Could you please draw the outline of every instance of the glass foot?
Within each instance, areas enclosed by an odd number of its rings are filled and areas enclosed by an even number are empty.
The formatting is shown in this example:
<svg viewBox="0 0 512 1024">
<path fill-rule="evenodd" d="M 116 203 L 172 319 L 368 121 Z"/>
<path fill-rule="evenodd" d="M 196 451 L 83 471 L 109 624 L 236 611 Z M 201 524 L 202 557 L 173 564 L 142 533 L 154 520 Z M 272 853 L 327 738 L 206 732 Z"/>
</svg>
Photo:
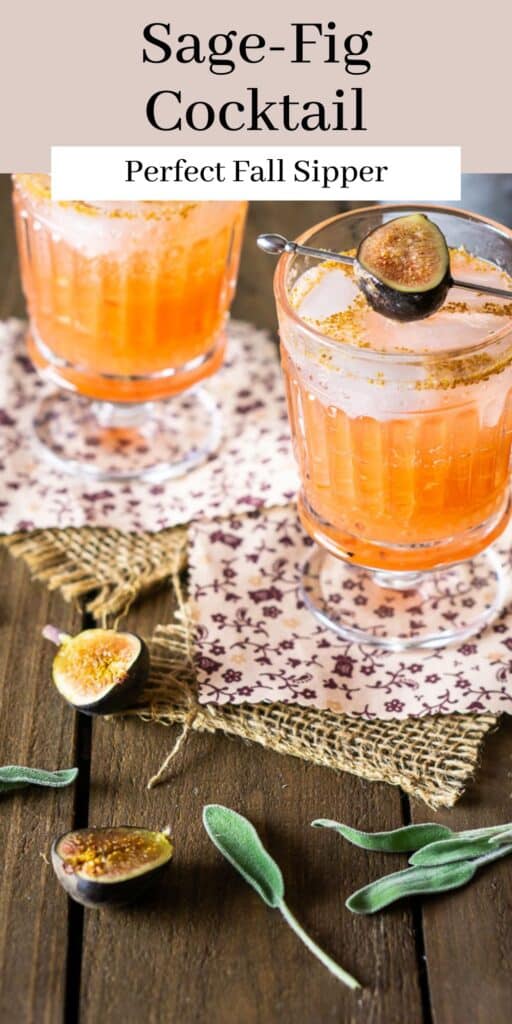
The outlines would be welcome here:
<svg viewBox="0 0 512 1024">
<path fill-rule="evenodd" d="M 306 605 L 322 624 L 349 640 L 399 651 L 412 647 L 436 648 L 460 641 L 478 632 L 501 611 L 506 599 L 507 587 L 507 573 L 496 550 L 489 548 L 472 559 L 450 567 L 426 573 L 371 571 L 344 562 L 318 547 L 304 568 L 300 594 Z"/>
<path fill-rule="evenodd" d="M 205 461 L 218 447 L 221 437 L 221 418 L 217 403 L 207 391 L 200 387 L 163 401 L 138 404 L 99 402 L 71 392 L 56 392 L 41 402 L 34 421 L 36 437 L 46 457 L 63 471 L 102 480 L 139 480 L 158 481 L 179 477 L 189 472 Z"/>
</svg>

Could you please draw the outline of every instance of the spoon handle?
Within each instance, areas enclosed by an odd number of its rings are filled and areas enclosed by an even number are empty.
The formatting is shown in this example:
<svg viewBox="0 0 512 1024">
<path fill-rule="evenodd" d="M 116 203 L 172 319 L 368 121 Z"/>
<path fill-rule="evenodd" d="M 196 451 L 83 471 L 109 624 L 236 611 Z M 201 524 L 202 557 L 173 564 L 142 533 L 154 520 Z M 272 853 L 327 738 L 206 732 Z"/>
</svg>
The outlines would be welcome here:
<svg viewBox="0 0 512 1024">
<path fill-rule="evenodd" d="M 356 262 L 354 258 L 328 250 L 322 250 L 290 242 L 288 251 L 312 257 L 319 259 L 328 260 L 348 265 L 352 265 Z M 452 286 L 471 290 L 501 298 L 512 300 L 512 291 L 488 285 L 479 284 L 475 282 L 465 281 L 457 279 L 452 279 Z"/>
<path fill-rule="evenodd" d="M 451 284 L 455 287 L 467 289 L 494 296 L 510 300 L 512 301 L 512 291 L 510 291 L 492 286 L 485 285 L 474 282 L 464 281 L 457 279 L 453 279 Z"/>
<path fill-rule="evenodd" d="M 303 255 L 312 257 L 316 259 L 327 260 L 336 262 L 347 265 L 354 265 L 355 262 L 354 258 L 328 250 L 322 250 L 292 242 L 288 243 L 287 251 L 297 253 Z"/>
<path fill-rule="evenodd" d="M 296 253 L 324 261 L 328 260 L 339 263 L 352 266 L 357 262 L 354 258 L 329 250 L 320 249 L 300 244 L 277 234 L 259 235 L 257 242 L 259 248 L 268 253 L 277 256 L 283 253 Z M 505 299 L 512 300 L 512 291 L 502 289 L 492 286 L 457 279 L 452 281 L 453 286 L 471 290 Z"/>
</svg>

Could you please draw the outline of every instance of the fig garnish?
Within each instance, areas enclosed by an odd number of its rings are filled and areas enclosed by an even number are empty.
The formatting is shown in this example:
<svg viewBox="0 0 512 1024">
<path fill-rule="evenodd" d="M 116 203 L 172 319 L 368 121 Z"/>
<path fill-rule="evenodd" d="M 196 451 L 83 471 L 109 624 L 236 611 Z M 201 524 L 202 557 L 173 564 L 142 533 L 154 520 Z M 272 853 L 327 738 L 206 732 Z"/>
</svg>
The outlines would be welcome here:
<svg viewBox="0 0 512 1024">
<path fill-rule="evenodd" d="M 354 269 L 356 282 L 374 310 L 389 318 L 403 321 L 421 319 L 434 313 L 442 304 L 451 286 L 501 298 L 508 301 L 512 300 L 512 291 L 492 285 L 451 278 L 447 243 L 440 229 L 423 214 L 418 213 L 396 218 L 374 229 L 361 242 L 355 259 L 349 252 L 337 252 L 292 241 L 279 234 L 263 234 L 258 236 L 257 243 L 262 250 L 273 255 L 293 253 L 321 260 L 325 266 L 341 264 Z"/>
<path fill-rule="evenodd" d="M 436 224 L 423 214 L 415 213 L 386 222 L 373 230 L 360 242 L 355 261 L 355 273 L 357 284 L 374 310 L 391 319 L 406 321 L 424 318 L 433 314 L 443 303 L 452 283 L 449 252 L 444 236 Z"/>
</svg>

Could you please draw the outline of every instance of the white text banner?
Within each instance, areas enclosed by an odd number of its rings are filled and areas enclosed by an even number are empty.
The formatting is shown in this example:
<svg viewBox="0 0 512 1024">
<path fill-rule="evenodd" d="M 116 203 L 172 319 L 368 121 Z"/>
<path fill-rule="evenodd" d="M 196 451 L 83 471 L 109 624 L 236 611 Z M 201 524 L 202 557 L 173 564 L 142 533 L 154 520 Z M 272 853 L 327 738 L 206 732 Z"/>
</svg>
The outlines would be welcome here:
<svg viewBox="0 0 512 1024">
<path fill-rule="evenodd" d="M 54 146 L 52 150 L 52 194 L 54 199 L 96 201 L 135 200 L 331 200 L 447 201 L 460 199 L 461 151 L 457 146 L 242 147 Z"/>
</svg>

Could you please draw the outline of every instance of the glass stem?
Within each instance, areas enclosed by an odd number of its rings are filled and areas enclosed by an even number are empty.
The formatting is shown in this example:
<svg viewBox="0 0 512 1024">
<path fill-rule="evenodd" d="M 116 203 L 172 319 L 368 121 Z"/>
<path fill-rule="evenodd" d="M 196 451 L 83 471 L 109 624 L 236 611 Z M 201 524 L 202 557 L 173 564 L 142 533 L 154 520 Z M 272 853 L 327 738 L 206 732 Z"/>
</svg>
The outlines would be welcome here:
<svg viewBox="0 0 512 1024">
<path fill-rule="evenodd" d="M 429 573 L 408 571 L 402 572 L 395 572 L 387 570 L 374 570 L 372 574 L 375 583 L 379 586 L 385 589 L 390 589 L 398 591 L 402 591 L 417 590 Z"/>
<path fill-rule="evenodd" d="M 103 401 L 93 401 L 92 406 L 92 411 L 100 426 L 106 429 L 127 429 L 140 427 L 147 423 L 152 413 L 154 403 L 149 402 L 137 403 L 122 403 Z"/>
</svg>

